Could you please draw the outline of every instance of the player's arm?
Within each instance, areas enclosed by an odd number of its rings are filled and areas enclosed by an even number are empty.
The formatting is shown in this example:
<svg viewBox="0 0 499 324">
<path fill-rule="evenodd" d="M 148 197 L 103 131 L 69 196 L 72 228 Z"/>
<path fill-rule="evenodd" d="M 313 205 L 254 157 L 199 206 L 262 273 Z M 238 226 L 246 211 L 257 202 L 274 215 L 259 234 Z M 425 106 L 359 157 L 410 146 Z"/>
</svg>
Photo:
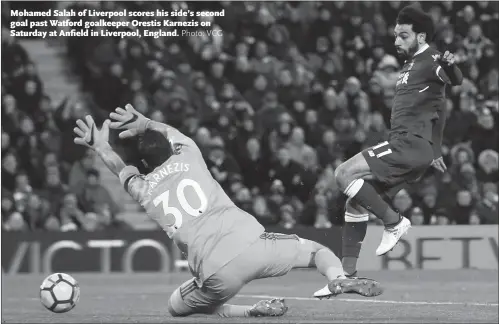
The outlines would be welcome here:
<svg viewBox="0 0 499 324">
<path fill-rule="evenodd" d="M 443 160 L 442 153 L 442 146 L 443 134 L 445 126 L 447 116 L 447 112 L 445 106 L 441 105 L 439 109 L 437 109 L 438 119 L 433 126 L 432 133 L 432 144 L 434 159 L 432 163 L 432 166 L 441 172 L 446 172 L 447 168 Z"/>
<path fill-rule="evenodd" d="M 126 166 L 119 174 L 120 181 L 124 188 L 135 200 L 141 204 L 143 204 L 143 200 L 146 195 L 148 186 L 146 181 L 143 175 L 139 172 L 137 168 L 133 166 Z"/>
<path fill-rule="evenodd" d="M 100 130 L 97 129 L 91 116 L 86 116 L 85 121 L 77 120 L 77 127 L 73 128 L 77 136 L 74 140 L 75 144 L 83 145 L 92 149 L 97 153 L 109 169 L 117 176 L 127 192 L 137 201 L 142 204 L 147 188 L 147 184 L 143 177 L 139 172 L 137 168 L 133 166 L 126 166 L 121 158 L 112 148 L 108 142 L 110 121 L 106 120 Z"/>
<path fill-rule="evenodd" d="M 463 80 L 463 75 L 460 69 L 455 63 L 455 58 L 453 54 L 448 51 L 447 50 L 444 54 L 439 56 L 438 61 L 439 65 L 436 70 L 436 73 L 440 80 L 441 80 L 445 83 L 449 84 L 453 86 L 461 85 Z"/>
<path fill-rule="evenodd" d="M 124 162 L 118 154 L 114 151 L 109 143 L 106 145 L 99 147 L 95 150 L 105 164 L 111 172 L 117 176 L 119 176 L 120 173 L 126 166 Z"/>
</svg>

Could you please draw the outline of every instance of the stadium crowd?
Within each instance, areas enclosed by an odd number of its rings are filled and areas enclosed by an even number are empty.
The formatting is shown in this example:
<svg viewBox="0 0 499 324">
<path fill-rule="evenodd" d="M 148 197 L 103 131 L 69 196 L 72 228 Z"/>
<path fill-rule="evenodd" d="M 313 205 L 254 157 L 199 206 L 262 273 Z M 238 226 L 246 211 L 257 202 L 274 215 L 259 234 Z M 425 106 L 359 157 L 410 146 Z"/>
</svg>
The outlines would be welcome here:
<svg viewBox="0 0 499 324">
<path fill-rule="evenodd" d="M 345 197 L 335 186 L 334 169 L 338 164 L 365 148 L 383 140 L 389 127 L 390 109 L 400 66 L 393 44 L 393 28 L 398 9 L 407 4 L 399 1 L 383 2 L 117 2 L 73 3 L 70 8 L 78 10 L 88 6 L 98 6 L 102 10 L 125 8 L 132 10 L 225 10 L 224 17 L 200 17 L 211 22 L 210 30 L 223 30 L 222 35 L 203 33 L 199 36 L 121 39 L 106 37 L 67 38 L 67 52 L 75 73 L 81 77 L 84 91 L 91 94 L 92 103 L 73 102 L 69 99 L 54 104 L 43 92 L 43 82 L 36 74 L 28 54 L 15 40 L 2 35 L 2 229 L 88 229 L 127 226 L 116 222 L 114 216 L 120 211 L 104 186 L 99 183 L 99 173 L 93 167 L 95 156 L 72 143 L 72 130 L 75 119 L 90 111 L 88 106 L 97 105 L 97 118 L 101 120 L 116 107 L 129 103 L 150 118 L 168 123 L 194 138 L 204 153 L 210 171 L 239 206 L 251 213 L 264 225 L 279 224 L 288 228 L 297 224 L 320 227 L 342 224 Z M 466 79 L 461 86 L 447 89 L 447 109 L 449 113 L 442 151 L 449 170 L 444 175 L 430 169 L 423 179 L 398 193 L 393 201 L 394 206 L 416 224 L 498 224 L 498 156 L 497 150 L 498 94 L 497 40 L 499 13 L 497 2 L 480 1 L 471 3 L 446 1 L 421 3 L 434 19 L 436 31 L 433 43 L 439 50 L 454 52 Z"/>
</svg>

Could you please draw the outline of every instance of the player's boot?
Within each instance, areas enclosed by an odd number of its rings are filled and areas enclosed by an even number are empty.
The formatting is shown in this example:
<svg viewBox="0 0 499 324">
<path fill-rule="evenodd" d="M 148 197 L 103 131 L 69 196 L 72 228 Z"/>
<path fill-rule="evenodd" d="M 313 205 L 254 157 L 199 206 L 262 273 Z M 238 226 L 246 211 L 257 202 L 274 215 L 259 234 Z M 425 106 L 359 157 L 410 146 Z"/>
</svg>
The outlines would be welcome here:
<svg viewBox="0 0 499 324">
<path fill-rule="evenodd" d="M 392 228 L 385 228 L 383 234 L 381 242 L 376 251 L 376 255 L 381 256 L 387 253 L 394 248 L 400 239 L 402 235 L 406 234 L 410 228 L 411 224 L 410 220 L 402 216 L 400 223 Z"/>
<path fill-rule="evenodd" d="M 314 297 L 321 299 L 327 299 L 340 294 L 345 293 L 355 293 L 367 297 L 371 297 L 379 295 L 383 293 L 383 289 L 380 284 L 380 283 L 374 280 L 366 278 L 360 278 L 354 277 L 352 278 L 340 277 L 333 280 L 326 286 L 322 289 L 314 293 Z"/>
<path fill-rule="evenodd" d="M 262 300 L 255 304 L 249 312 L 250 315 L 254 317 L 267 316 L 283 316 L 287 312 L 288 308 L 285 303 L 284 299 L 280 298 L 275 298 L 270 300 Z"/>
</svg>

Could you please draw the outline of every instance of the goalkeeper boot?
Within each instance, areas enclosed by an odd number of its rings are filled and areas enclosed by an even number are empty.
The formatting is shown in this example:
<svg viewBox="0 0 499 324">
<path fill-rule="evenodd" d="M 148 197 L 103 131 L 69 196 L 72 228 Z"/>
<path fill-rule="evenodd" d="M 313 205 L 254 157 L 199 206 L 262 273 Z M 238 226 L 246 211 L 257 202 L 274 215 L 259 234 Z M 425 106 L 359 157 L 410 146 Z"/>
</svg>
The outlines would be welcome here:
<svg viewBox="0 0 499 324">
<path fill-rule="evenodd" d="M 321 299 L 328 299 L 337 295 L 345 293 L 353 293 L 361 295 L 365 297 L 370 297 L 377 296 L 383 293 L 383 289 L 380 284 L 380 283 L 374 280 L 366 278 L 349 278 L 342 276 L 329 282 L 327 286 L 320 290 L 314 293 L 314 297 Z"/>
<path fill-rule="evenodd" d="M 250 316 L 256 317 L 260 317 L 265 316 L 265 317 L 272 316 L 283 316 L 287 312 L 288 308 L 285 303 L 284 299 L 280 298 L 275 298 L 270 300 L 264 300 L 260 301 L 253 306 L 249 312 Z"/>
</svg>

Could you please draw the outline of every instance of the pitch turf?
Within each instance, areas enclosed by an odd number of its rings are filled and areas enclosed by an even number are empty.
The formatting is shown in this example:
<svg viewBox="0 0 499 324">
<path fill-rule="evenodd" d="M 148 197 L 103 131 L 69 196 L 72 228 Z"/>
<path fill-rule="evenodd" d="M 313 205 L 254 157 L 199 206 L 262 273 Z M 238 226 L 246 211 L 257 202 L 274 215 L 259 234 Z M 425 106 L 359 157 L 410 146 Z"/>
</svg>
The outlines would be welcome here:
<svg viewBox="0 0 499 324">
<path fill-rule="evenodd" d="M 189 277 L 188 273 L 168 274 L 113 274 L 107 275 L 85 274 L 74 274 L 81 287 L 81 299 L 75 309 L 65 314 L 53 314 L 43 308 L 38 299 L 38 288 L 45 275 L 34 275 L 2 276 L 2 322 L 9 323 L 201 323 L 329 323 L 333 322 L 346 323 L 350 322 L 361 323 L 459 323 L 498 322 L 498 272 L 476 270 L 436 271 L 428 270 L 371 272 L 362 274 L 381 281 L 385 288 L 385 293 L 375 298 L 365 298 L 355 295 L 344 295 L 328 300 L 315 300 L 310 297 L 314 291 L 326 285 L 324 279 L 313 270 L 294 271 L 285 277 L 256 281 L 244 288 L 231 303 L 252 304 L 259 300 L 274 296 L 285 297 L 290 308 L 289 312 L 282 318 L 224 319 L 212 316 L 198 316 L 186 318 L 172 318 L 166 310 L 167 300 L 174 289 Z"/>
</svg>

